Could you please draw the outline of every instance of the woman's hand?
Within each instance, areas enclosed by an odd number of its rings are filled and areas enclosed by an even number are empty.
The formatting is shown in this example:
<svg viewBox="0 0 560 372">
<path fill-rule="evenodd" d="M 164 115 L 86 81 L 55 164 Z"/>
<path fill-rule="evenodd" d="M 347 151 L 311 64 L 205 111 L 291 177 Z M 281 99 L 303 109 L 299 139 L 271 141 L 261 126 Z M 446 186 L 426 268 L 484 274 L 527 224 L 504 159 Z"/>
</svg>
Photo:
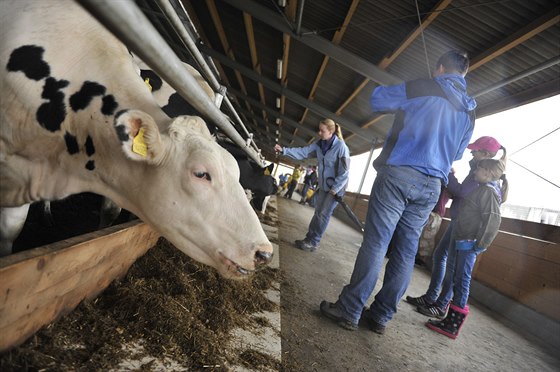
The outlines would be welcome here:
<svg viewBox="0 0 560 372">
<path fill-rule="evenodd" d="M 274 147 L 275 152 L 280 152 L 280 154 L 283 150 L 282 146 L 278 144 L 277 143 Z"/>
<path fill-rule="evenodd" d="M 334 196 L 336 196 L 337 195 L 336 190 L 335 192 L 332 188 L 330 191 L 329 189 L 329 193 Z"/>
</svg>

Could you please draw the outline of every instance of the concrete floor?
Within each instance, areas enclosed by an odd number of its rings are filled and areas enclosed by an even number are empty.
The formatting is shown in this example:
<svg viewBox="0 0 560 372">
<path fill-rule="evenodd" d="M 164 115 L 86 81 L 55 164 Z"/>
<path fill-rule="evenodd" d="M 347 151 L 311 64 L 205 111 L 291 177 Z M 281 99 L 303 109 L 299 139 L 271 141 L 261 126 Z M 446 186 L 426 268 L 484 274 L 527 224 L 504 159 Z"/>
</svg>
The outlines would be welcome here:
<svg viewBox="0 0 560 372">
<path fill-rule="evenodd" d="M 318 310 L 321 300 L 335 301 L 342 288 L 349 280 L 357 252 L 361 242 L 361 234 L 336 218 L 332 219 L 318 251 L 312 253 L 304 252 L 293 247 L 293 241 L 304 237 L 313 212 L 311 207 L 298 204 L 300 196 L 294 193 L 293 201 L 278 197 L 280 267 L 284 274 L 281 289 L 281 313 L 282 359 L 285 371 L 446 371 L 462 369 L 476 371 L 560 371 L 559 353 L 543 341 L 536 338 L 509 323 L 500 316 L 474 301 L 470 301 L 471 312 L 457 340 L 452 340 L 427 329 L 424 325 L 427 319 L 403 300 L 399 305 L 397 312 L 383 336 L 361 328 L 357 331 L 346 331 L 322 316 Z M 421 295 L 429 284 L 429 272 L 416 267 L 406 295 Z M 379 289 L 383 278 L 381 274 L 375 293 Z"/>
</svg>

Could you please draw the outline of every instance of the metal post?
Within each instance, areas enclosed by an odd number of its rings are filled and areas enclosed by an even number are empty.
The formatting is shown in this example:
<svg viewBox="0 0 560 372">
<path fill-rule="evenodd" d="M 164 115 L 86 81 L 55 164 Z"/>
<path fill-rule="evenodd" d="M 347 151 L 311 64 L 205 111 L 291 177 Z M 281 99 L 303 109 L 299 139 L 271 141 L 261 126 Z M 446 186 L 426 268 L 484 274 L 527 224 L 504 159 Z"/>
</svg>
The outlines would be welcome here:
<svg viewBox="0 0 560 372">
<path fill-rule="evenodd" d="M 368 171 L 370 167 L 370 163 L 373 155 L 373 153 L 376 147 L 377 142 L 377 138 L 374 138 L 371 149 L 369 153 L 368 159 L 360 182 L 357 194 L 361 194 L 361 191 Z M 358 199 L 357 195 L 356 197 L 353 204 L 352 209 L 355 209 L 357 202 L 357 197 Z"/>
</svg>

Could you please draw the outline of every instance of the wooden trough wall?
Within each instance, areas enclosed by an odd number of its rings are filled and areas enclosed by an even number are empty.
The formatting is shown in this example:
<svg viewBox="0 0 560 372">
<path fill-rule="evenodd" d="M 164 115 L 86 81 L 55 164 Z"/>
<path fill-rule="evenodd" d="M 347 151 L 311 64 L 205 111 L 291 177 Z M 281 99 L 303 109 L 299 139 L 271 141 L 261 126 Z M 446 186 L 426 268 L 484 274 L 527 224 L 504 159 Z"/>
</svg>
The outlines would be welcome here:
<svg viewBox="0 0 560 372">
<path fill-rule="evenodd" d="M 157 242 L 159 236 L 149 225 L 137 220 L 51 244 L 28 251 L 17 253 L 0 259 L 0 353 L 20 344 L 42 327 L 74 309 L 82 300 L 96 297 L 101 292 L 114 280 L 125 275 L 131 265 Z"/>
</svg>

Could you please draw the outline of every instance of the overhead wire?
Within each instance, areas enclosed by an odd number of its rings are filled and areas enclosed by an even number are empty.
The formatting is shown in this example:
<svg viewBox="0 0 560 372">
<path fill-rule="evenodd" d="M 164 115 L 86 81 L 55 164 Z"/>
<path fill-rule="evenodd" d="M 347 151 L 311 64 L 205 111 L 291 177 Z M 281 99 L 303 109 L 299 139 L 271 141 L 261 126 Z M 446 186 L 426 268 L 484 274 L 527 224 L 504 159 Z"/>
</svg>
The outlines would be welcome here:
<svg viewBox="0 0 560 372">
<path fill-rule="evenodd" d="M 512 159 L 510 158 L 515 154 L 516 154 L 530 146 L 543 139 L 560 129 L 560 127 L 559 127 L 546 134 L 517 150 L 510 155 L 508 160 L 524 169 L 534 175 L 549 183 L 554 186 L 558 188 L 560 188 L 560 186 L 531 170 Z"/>
<path fill-rule="evenodd" d="M 426 44 L 424 34 L 424 27 L 423 27 L 419 9 L 418 2 L 419 1 L 415 0 L 416 7 L 418 20 L 418 24 L 421 32 L 421 36 L 423 44 L 424 52 L 426 60 L 426 64 L 428 71 L 428 78 L 431 77 L 431 71 L 429 61 Z"/>
<path fill-rule="evenodd" d="M 521 151 L 539 141 L 550 135 L 558 130 L 560 130 L 560 127 L 557 128 L 539 138 L 523 147 L 517 150 L 510 155 L 511 156 Z"/>
<path fill-rule="evenodd" d="M 351 25 L 334 27 L 317 30 L 313 30 L 302 34 L 302 35 L 311 34 L 319 34 L 325 32 L 342 30 L 351 26 L 354 27 L 359 27 L 366 26 L 374 24 L 379 24 L 387 22 L 415 17 L 418 15 L 416 14 L 411 14 L 404 16 L 387 18 L 382 20 L 375 21 L 371 21 L 359 23 L 355 23 Z M 419 13 L 422 16 L 437 13 L 443 13 L 455 11 L 463 9 L 495 4 L 499 3 L 510 2 L 514 0 L 497 0 L 495 1 L 491 1 L 474 4 L 465 5 L 463 6 L 449 7 L 445 9 L 426 12 Z"/>
</svg>

